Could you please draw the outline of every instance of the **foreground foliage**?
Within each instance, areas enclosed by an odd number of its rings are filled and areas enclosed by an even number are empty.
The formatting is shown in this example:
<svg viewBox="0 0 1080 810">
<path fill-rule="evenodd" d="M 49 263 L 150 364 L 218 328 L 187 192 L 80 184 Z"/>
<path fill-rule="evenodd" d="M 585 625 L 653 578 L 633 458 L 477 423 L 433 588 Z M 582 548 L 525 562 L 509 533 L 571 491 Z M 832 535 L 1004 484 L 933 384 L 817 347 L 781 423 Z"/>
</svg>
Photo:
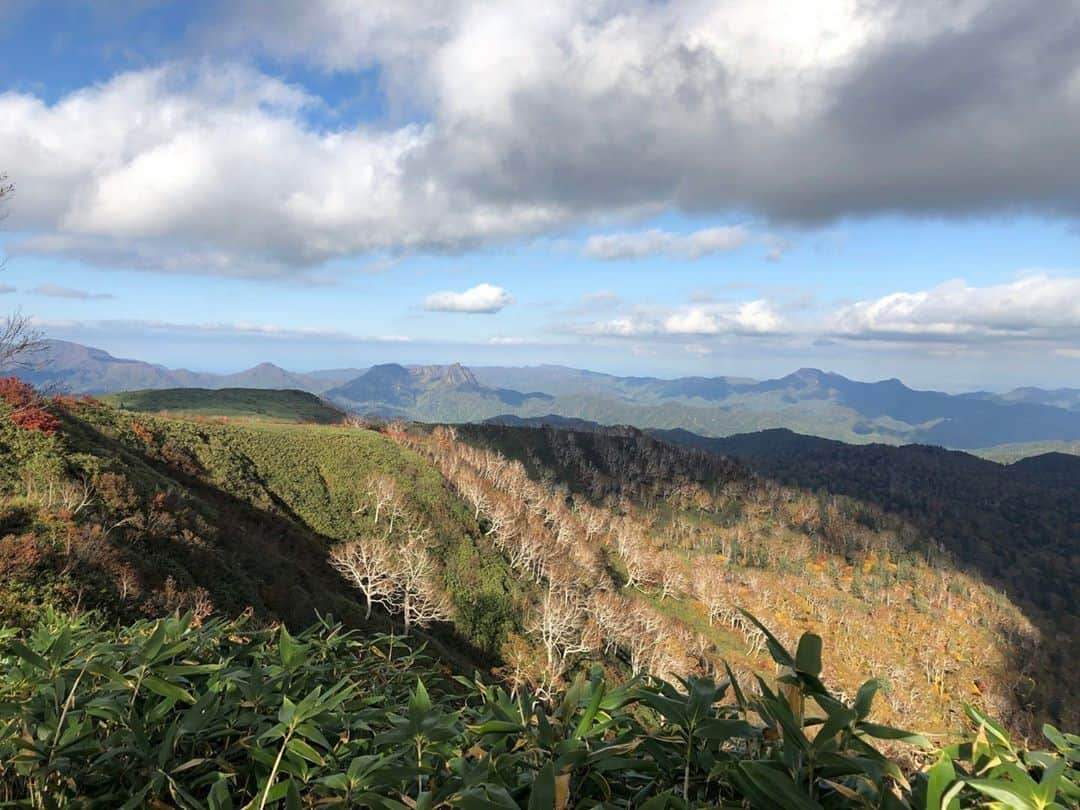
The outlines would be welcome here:
<svg viewBox="0 0 1080 810">
<path fill-rule="evenodd" d="M 821 681 L 820 638 L 804 634 L 794 656 L 765 631 L 770 653 L 782 672 L 775 689 L 759 678 L 753 691 L 733 680 L 692 679 L 674 684 L 648 678 L 613 688 L 597 670 L 548 703 L 473 680 L 452 677 L 435 662 L 393 637 L 362 638 L 327 619 L 294 638 L 285 628 L 252 630 L 243 619 L 195 625 L 190 615 L 106 630 L 83 619 L 47 612 L 33 632 L 0 631 L 0 799 L 7 807 L 174 806 L 187 808 L 353 806 L 391 808 L 736 807 L 841 808 L 1076 807 L 1080 738 L 1046 729 L 1056 751 L 1020 751 L 999 726 L 973 711 L 976 733 L 967 741 L 940 752 L 929 772 L 907 773 L 878 749 L 879 741 L 929 748 L 926 739 L 869 721 L 876 681 L 866 683 L 851 702 L 831 694 Z"/>
</svg>

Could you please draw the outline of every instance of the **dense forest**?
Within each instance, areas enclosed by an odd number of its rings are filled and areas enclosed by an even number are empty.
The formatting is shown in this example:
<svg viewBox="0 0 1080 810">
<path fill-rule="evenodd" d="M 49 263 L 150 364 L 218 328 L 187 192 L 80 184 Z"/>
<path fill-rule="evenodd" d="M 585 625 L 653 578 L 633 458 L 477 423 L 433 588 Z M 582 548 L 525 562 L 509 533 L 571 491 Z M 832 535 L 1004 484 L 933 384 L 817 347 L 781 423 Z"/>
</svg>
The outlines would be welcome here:
<svg viewBox="0 0 1080 810">
<path fill-rule="evenodd" d="M 1047 655 L 1063 668 L 1080 657 L 1080 458 L 1052 452 L 1004 466 L 962 453 L 929 446 L 851 445 L 779 430 L 713 440 L 678 431 L 660 433 L 663 438 L 743 460 L 761 475 L 784 484 L 870 503 L 884 514 L 900 518 L 946 550 L 957 565 L 1004 591 L 1041 629 Z"/>
</svg>

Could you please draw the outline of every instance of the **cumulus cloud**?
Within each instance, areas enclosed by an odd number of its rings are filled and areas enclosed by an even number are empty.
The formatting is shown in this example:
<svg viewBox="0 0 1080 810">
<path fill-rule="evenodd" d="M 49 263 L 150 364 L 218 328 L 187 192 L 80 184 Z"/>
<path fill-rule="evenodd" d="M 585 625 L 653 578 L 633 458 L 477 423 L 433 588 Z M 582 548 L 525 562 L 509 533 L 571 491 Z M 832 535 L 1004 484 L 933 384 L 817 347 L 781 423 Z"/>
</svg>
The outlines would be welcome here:
<svg viewBox="0 0 1080 810">
<path fill-rule="evenodd" d="M 492 314 L 498 312 L 513 302 L 513 297 L 503 288 L 486 283 L 483 283 L 461 292 L 445 291 L 429 295 L 423 302 L 424 309 L 431 311 Z"/>
<path fill-rule="evenodd" d="M 51 284 L 43 284 L 28 290 L 31 294 L 49 297 L 62 298 L 81 300 L 101 300 L 114 298 L 113 294 L 105 293 L 97 293 Z"/>
<path fill-rule="evenodd" d="M 830 317 L 827 327 L 832 334 L 848 338 L 938 341 L 1059 339 L 1080 338 L 1080 278 L 1054 276 L 1044 273 L 1022 275 L 1012 282 L 984 287 L 974 287 L 962 280 L 954 280 L 924 291 L 894 293 L 880 298 L 860 301 L 841 308 Z"/>
<path fill-rule="evenodd" d="M 754 300 L 745 302 L 728 302 L 691 305 L 667 311 L 640 311 L 627 315 L 580 326 L 577 330 L 582 334 L 626 338 L 727 336 L 732 335 L 751 336 L 782 335 L 791 328 L 767 300 Z"/>
<path fill-rule="evenodd" d="M 998 346 L 1040 345 L 1062 357 L 1075 357 L 1080 350 L 1080 278 L 1039 272 L 1023 274 L 1006 283 L 977 287 L 959 279 L 924 290 L 896 293 L 828 308 L 805 302 L 783 304 L 765 298 L 747 301 L 699 300 L 677 307 L 640 307 L 615 317 L 575 324 L 569 329 L 580 334 L 622 338 L 662 338 L 703 345 L 703 339 L 736 335 L 780 338 L 798 344 L 835 345 L 841 342 L 922 343 L 926 351 L 976 349 Z"/>
<path fill-rule="evenodd" d="M 685 235 L 656 229 L 633 232 L 593 235 L 587 241 L 583 250 L 585 256 L 605 260 L 618 260 L 642 258 L 661 254 L 687 259 L 697 259 L 719 252 L 733 250 L 746 244 L 750 238 L 749 232 L 741 226 L 705 228 Z"/>
<path fill-rule="evenodd" d="M 406 183 L 406 163 L 430 141 L 430 126 L 407 124 L 397 128 L 322 131 L 308 125 L 304 111 L 321 103 L 299 89 L 248 68 L 172 65 L 120 74 L 108 82 L 75 92 L 50 105 L 23 93 L 0 94 L 0 152 L 18 174 L 19 203 L 7 225 L 34 235 L 11 251 L 63 255 L 99 264 L 165 271 L 263 277 L 283 274 L 336 257 L 389 249 L 460 249 L 479 242 L 539 230 L 561 216 L 541 207 L 494 204 L 474 197 L 465 189 L 447 187 L 435 176 Z"/>
<path fill-rule="evenodd" d="M 1031 208 L 1073 216 L 1080 214 L 1080 165 L 1072 159 L 1080 128 L 1080 10 L 1073 0 L 1048 0 L 1037 15 L 1003 0 L 975 0 L 944 5 L 927 0 L 858 3 L 842 0 L 797 4 L 759 0 L 595 3 L 585 1 L 538 5 L 531 3 L 470 4 L 433 62 L 439 107 L 431 154 L 455 181 L 495 198 L 587 210 L 674 206 L 691 211 L 752 209 L 774 219 L 814 223 L 845 216 L 901 211 L 917 215 Z"/>
<path fill-rule="evenodd" d="M 21 189 L 11 224 L 57 240 L 52 248 L 92 259 L 186 272 L 205 256 L 211 272 L 258 276 L 300 268 L 339 256 L 406 250 L 453 250 L 587 222 L 679 210 L 700 214 L 745 211 L 776 221 L 812 223 L 891 212 L 926 215 L 1024 211 L 1078 218 L 1080 208 L 1080 8 L 1074 0 L 1043 0 L 1036 15 L 1022 4 L 993 0 L 940 3 L 933 0 L 830 0 L 796 5 L 782 0 L 559 2 L 461 0 L 271 3 L 239 0 L 203 34 L 210 56 L 199 67 L 171 64 L 121 74 L 48 103 L 30 93 L 0 93 L 0 150 Z M 329 127 L 309 123 L 324 101 L 278 79 L 221 60 L 240 44 L 285 60 L 342 72 L 376 71 L 392 115 L 372 125 Z M 620 243 L 596 243 L 596 252 L 641 256 L 657 238 L 631 234 Z M 724 247 L 661 240 L 659 250 L 702 254 Z M 154 267 L 154 253 L 181 256 Z"/>
</svg>

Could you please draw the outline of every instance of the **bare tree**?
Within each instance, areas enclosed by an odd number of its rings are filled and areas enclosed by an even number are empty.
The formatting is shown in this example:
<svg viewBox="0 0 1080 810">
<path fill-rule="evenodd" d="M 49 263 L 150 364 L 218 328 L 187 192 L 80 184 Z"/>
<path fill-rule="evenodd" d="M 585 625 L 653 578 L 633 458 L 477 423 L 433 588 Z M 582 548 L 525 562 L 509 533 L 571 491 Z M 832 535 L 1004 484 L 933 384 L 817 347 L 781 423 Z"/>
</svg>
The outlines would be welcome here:
<svg viewBox="0 0 1080 810">
<path fill-rule="evenodd" d="M 41 350 L 43 346 L 41 335 L 33 329 L 30 320 L 18 310 L 6 316 L 0 324 L 0 369 L 6 369 L 18 365 L 29 356 Z M 5 218 L 4 205 L 11 197 L 15 187 L 8 182 L 6 173 L 0 172 L 0 223 Z M 6 262 L 5 258 L 0 263 L 1 270 Z"/>
<path fill-rule="evenodd" d="M 400 547 L 399 558 L 400 563 L 397 573 L 400 604 L 407 634 L 412 625 L 424 627 L 435 621 L 442 621 L 451 618 L 451 607 L 448 599 L 436 581 L 436 568 L 434 560 L 427 550 L 427 531 L 410 528 L 409 539 Z"/>
<path fill-rule="evenodd" d="M 692 593 L 695 599 L 701 603 L 707 613 L 710 627 L 723 615 L 724 610 L 729 600 L 724 589 L 723 576 L 715 565 L 706 564 L 698 568 L 694 576 L 692 584 Z"/>
<path fill-rule="evenodd" d="M 396 607 L 398 591 L 397 583 L 399 563 L 391 547 L 380 538 L 363 537 L 348 543 L 338 545 L 330 553 L 330 564 L 347 579 L 349 583 L 363 593 L 366 601 L 366 618 L 370 618 L 374 604 L 379 604 L 389 611 Z"/>
<path fill-rule="evenodd" d="M 478 521 L 482 513 L 486 512 L 489 507 L 489 499 L 483 483 L 472 476 L 461 481 L 459 485 L 459 490 L 464 498 L 472 504 L 474 508 L 474 520 Z"/>
<path fill-rule="evenodd" d="M 687 581 L 679 559 L 674 555 L 667 554 L 658 556 L 654 562 L 660 569 L 657 573 L 660 583 L 660 597 L 661 601 L 669 597 L 679 597 L 686 591 Z"/>
<path fill-rule="evenodd" d="M 367 482 L 367 495 L 371 498 L 371 502 L 374 507 L 373 524 L 377 527 L 381 517 L 389 517 L 385 533 L 386 538 L 392 534 L 396 520 L 404 517 L 404 509 L 395 479 L 387 475 L 374 475 Z M 354 510 L 352 514 L 358 514 L 365 511 L 366 507 L 362 506 Z"/>
<path fill-rule="evenodd" d="M 644 671 L 656 669 L 655 664 L 661 651 L 661 630 L 663 623 L 662 618 L 650 609 L 640 605 L 633 609 L 633 629 L 626 638 L 632 673 L 637 675 Z"/>
<path fill-rule="evenodd" d="M 570 589 L 550 587 L 545 594 L 529 622 L 529 629 L 538 637 L 545 651 L 547 666 L 547 685 L 553 687 L 567 670 L 574 656 L 587 652 L 590 648 L 583 631 L 587 614 L 583 600 Z"/>
</svg>

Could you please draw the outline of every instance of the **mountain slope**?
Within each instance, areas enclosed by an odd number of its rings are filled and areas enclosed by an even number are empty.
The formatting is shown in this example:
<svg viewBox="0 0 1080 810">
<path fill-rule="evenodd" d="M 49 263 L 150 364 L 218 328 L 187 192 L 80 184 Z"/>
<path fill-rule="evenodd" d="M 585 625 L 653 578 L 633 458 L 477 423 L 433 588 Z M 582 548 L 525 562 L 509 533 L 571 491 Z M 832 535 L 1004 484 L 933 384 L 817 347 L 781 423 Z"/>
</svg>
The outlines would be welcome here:
<svg viewBox="0 0 1080 810">
<path fill-rule="evenodd" d="M 898 674 L 918 662 L 909 645 L 891 646 L 901 638 L 863 631 L 873 624 L 905 629 L 900 633 L 935 634 L 918 616 L 979 616 L 978 627 L 1004 629 L 998 618 L 1002 599 L 977 582 L 983 575 L 972 567 L 970 580 L 957 572 L 953 558 L 930 536 L 902 517 L 860 500 L 815 495 L 750 475 L 740 463 L 719 456 L 683 451 L 629 428 L 586 433 L 493 425 L 465 425 L 456 427 L 457 435 L 468 444 L 518 460 L 534 481 L 553 483 L 585 521 L 591 520 L 587 503 L 599 504 L 631 518 L 642 530 L 617 529 L 604 558 L 619 582 L 634 582 L 651 597 L 651 607 L 709 634 L 711 622 L 693 623 L 712 593 L 722 593 L 721 603 L 746 607 L 782 633 L 792 633 L 790 622 L 809 622 L 833 644 L 846 649 L 855 669 L 832 673 L 842 681 L 857 678 L 859 663 L 872 660 Z M 1045 632 L 1017 626 L 1005 633 L 1029 661 L 1041 661 L 1033 670 L 1009 676 L 1021 703 L 1062 707 L 1061 673 L 1075 651 L 1064 628 L 1076 620 L 1075 611 L 1060 625 L 1035 612 Z M 954 645 L 962 643 L 956 634 L 925 644 L 949 649 L 951 661 L 966 657 Z M 983 678 L 950 663 L 945 678 Z M 921 584 L 896 592 L 896 578 L 910 576 Z M 979 540 L 999 548 L 1003 538 L 983 533 Z M 589 562 L 574 560 L 573 565 L 591 578 Z M 737 615 L 720 620 L 740 633 Z M 955 695 L 970 690 L 959 683 L 944 690 Z M 733 656 L 731 641 L 711 640 Z M 839 626 L 864 628 L 861 632 L 840 631 Z M 470 487 L 467 473 L 459 487 Z"/>
<path fill-rule="evenodd" d="M 103 400 L 123 410 L 154 413 L 172 412 L 178 414 L 265 419 L 322 424 L 337 424 L 344 421 L 346 415 L 312 393 L 298 390 L 267 390 L 255 388 L 227 388 L 219 389 L 178 388 L 129 391 L 102 396 Z"/>
<path fill-rule="evenodd" d="M 1080 457 L 1057 453 L 1035 457 L 1006 466 L 963 453 L 927 446 L 851 445 L 781 430 L 721 438 L 705 438 L 682 431 L 657 431 L 663 439 L 740 459 L 762 474 L 789 485 L 860 499 L 903 518 L 948 548 L 962 565 L 1008 591 L 1014 600 L 1032 608 L 1031 615 L 1051 633 L 1080 640 L 1080 465 Z"/>
<path fill-rule="evenodd" d="M 509 414 L 531 418 L 551 414 L 612 424 L 633 424 L 641 428 L 686 429 L 699 434 L 717 436 L 782 427 L 850 442 L 927 443 L 964 449 L 1009 443 L 1080 439 L 1080 413 L 1044 403 L 914 390 L 895 379 L 866 384 L 814 369 L 803 369 L 782 378 L 757 382 L 720 377 L 674 379 L 595 377 L 588 373 L 542 367 L 531 376 L 532 369 L 513 370 L 487 369 L 479 373 L 492 384 L 506 379 L 556 394 L 546 413 L 540 413 L 543 403 L 531 403 L 533 407 L 508 410 Z"/>
<path fill-rule="evenodd" d="M 53 406 L 62 422 L 55 435 L 17 428 L 5 417 L 0 419 L 0 492 L 0 622 L 28 622 L 41 604 L 99 610 L 111 617 L 157 616 L 177 609 L 234 616 L 250 608 L 259 624 L 282 619 L 301 626 L 329 612 L 356 627 L 389 628 L 385 613 L 366 621 L 358 593 L 330 566 L 330 550 L 360 535 L 387 536 L 385 523 L 370 508 L 372 481 L 397 490 L 402 510 L 415 517 L 409 529 L 426 533 L 429 551 L 438 557 L 437 586 L 454 607 L 455 624 L 435 624 L 431 639 L 446 658 L 467 669 L 496 660 L 502 642 L 515 624 L 517 589 L 497 555 L 477 545 L 478 532 L 469 509 L 446 488 L 440 475 L 419 457 L 376 432 L 338 427 L 263 423 L 221 424 L 124 412 L 102 404 L 67 401 Z"/>
<path fill-rule="evenodd" d="M 6 370 L 33 385 L 74 394 L 100 394 L 131 390 L 193 387 L 208 388 L 236 387 L 270 389 L 298 389 L 317 393 L 341 380 L 343 372 L 327 372 L 312 376 L 287 371 L 271 363 L 262 363 L 250 369 L 230 374 L 217 374 L 168 368 L 134 359 L 118 358 L 100 349 L 60 340 L 46 340 L 41 351 L 33 356 L 30 366 Z"/>
<path fill-rule="evenodd" d="M 454 432 L 390 426 L 386 433 L 352 428 L 259 423 L 225 424 L 126 412 L 92 402 L 62 400 L 48 406 L 60 416 L 60 431 L 50 435 L 0 418 L 0 444 L 8 448 L 0 474 L 5 506 L 0 525 L 0 613 L 9 620 L 28 620 L 37 604 L 96 608 L 125 618 L 177 609 L 233 614 L 250 605 L 261 621 L 300 621 L 319 609 L 364 627 L 362 596 L 330 567 L 328 558 L 362 539 L 401 554 L 409 547 L 429 561 L 426 585 L 448 599 L 452 624 L 436 622 L 430 627 L 441 653 L 460 663 L 490 661 L 509 682 L 553 690 L 574 673 L 597 663 L 619 677 L 644 670 L 672 675 L 721 672 L 722 658 L 743 675 L 770 671 L 760 635 L 735 608 L 758 612 L 788 643 L 808 626 L 851 653 L 829 675 L 845 689 L 855 689 L 870 671 L 891 671 L 898 680 L 919 678 L 940 659 L 934 644 L 917 653 L 874 627 L 902 627 L 952 648 L 967 663 L 941 671 L 932 696 L 892 690 L 885 698 L 883 719 L 906 718 L 923 728 L 952 729 L 966 679 L 984 678 L 984 702 L 1010 723 L 1023 728 L 1048 709 L 1042 693 L 1024 696 L 1012 686 L 1032 674 L 1047 691 L 1062 683 L 1032 639 L 1026 620 L 1004 599 L 954 568 L 919 535 L 853 502 L 829 502 L 755 478 L 742 464 L 661 443 L 632 429 L 615 435 L 475 426 Z M 957 639 L 949 629 L 967 610 L 986 621 Z M 387 627 L 388 614 L 376 610 L 372 622 Z M 939 611 L 948 621 L 931 626 L 929 616 Z"/>
<path fill-rule="evenodd" d="M 212 387 L 229 388 L 288 389 L 311 391 L 319 385 L 308 376 L 287 371 L 271 363 L 264 362 L 244 371 L 232 374 L 220 375 Z"/>
<path fill-rule="evenodd" d="M 513 390 L 490 388 L 481 385 L 471 371 L 458 364 L 447 366 L 416 366 L 407 368 L 397 364 L 382 364 L 373 367 L 355 379 L 326 391 L 325 396 L 333 402 L 359 413 L 437 421 L 468 420 L 479 414 L 486 416 L 533 403 L 550 401 L 551 397 L 543 394 L 523 394 Z"/>
<path fill-rule="evenodd" d="M 268 363 L 231 375 L 197 373 L 115 358 L 102 351 L 59 341 L 50 341 L 51 361 L 39 368 L 14 371 L 28 381 L 73 393 L 100 393 L 124 390 L 180 387 L 298 389 L 325 395 L 340 407 L 358 413 L 435 422 L 471 422 L 505 414 L 528 418 L 552 415 L 609 424 L 632 424 L 642 428 L 685 429 L 701 435 L 722 436 L 780 427 L 849 442 L 926 443 L 962 449 L 985 448 L 986 454 L 1009 459 L 1051 449 L 1066 449 L 1080 440 L 1080 414 L 1075 389 L 1019 389 L 1002 395 L 979 392 L 957 395 L 911 389 L 896 379 L 867 383 L 808 368 L 778 379 L 761 381 L 729 377 L 688 377 L 673 379 L 616 376 L 556 366 L 464 368 L 459 364 L 440 366 L 378 365 L 362 372 L 350 368 L 299 374 Z"/>
<path fill-rule="evenodd" d="M 208 385 L 214 376 L 172 369 L 131 359 L 117 358 L 102 350 L 61 340 L 46 340 L 41 352 L 34 355 L 32 367 L 9 370 L 33 385 L 80 394 L 88 393 L 95 394 L 119 390 Z"/>
</svg>

